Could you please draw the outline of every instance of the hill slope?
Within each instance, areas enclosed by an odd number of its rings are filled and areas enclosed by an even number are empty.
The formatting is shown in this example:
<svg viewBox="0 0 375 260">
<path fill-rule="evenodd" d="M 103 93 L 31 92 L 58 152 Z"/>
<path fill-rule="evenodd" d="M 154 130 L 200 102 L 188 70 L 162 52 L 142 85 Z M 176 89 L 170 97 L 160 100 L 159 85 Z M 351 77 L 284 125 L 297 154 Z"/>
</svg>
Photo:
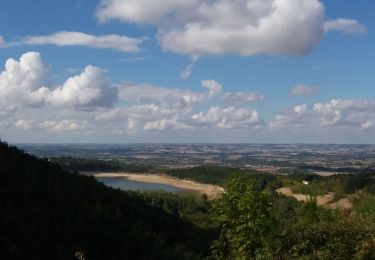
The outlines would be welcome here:
<svg viewBox="0 0 375 260">
<path fill-rule="evenodd" d="M 111 189 L 98 182 L 92 177 L 82 176 L 64 171 L 57 165 L 31 156 L 16 148 L 0 142 L 0 259 L 79 259 L 74 256 L 82 252 L 86 259 L 199 259 L 208 254 L 209 241 L 207 232 L 179 218 L 177 214 L 170 214 L 157 207 L 151 207 L 139 196 Z"/>
</svg>

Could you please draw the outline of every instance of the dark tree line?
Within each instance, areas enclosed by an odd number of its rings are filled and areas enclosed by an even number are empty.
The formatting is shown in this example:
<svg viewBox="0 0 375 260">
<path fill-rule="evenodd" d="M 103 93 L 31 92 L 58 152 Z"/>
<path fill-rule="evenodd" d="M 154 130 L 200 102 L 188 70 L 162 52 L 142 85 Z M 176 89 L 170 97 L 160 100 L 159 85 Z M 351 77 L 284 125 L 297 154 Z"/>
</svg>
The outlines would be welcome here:
<svg viewBox="0 0 375 260">
<path fill-rule="evenodd" d="M 69 157 L 54 157 L 49 160 L 58 164 L 68 171 L 90 172 L 111 171 L 115 172 L 120 171 L 139 173 L 147 172 L 151 170 L 151 167 L 139 164 L 129 163 L 120 162 L 115 160 L 114 161 L 110 161 L 94 159 L 79 158 Z"/>
<path fill-rule="evenodd" d="M 86 259 L 200 259 L 210 254 L 209 248 L 211 232 L 192 224 L 173 212 L 167 212 L 161 204 L 168 203 L 168 198 L 164 198 L 164 202 L 150 203 L 136 193 L 127 193 L 109 188 L 97 182 L 94 178 L 64 171 L 60 166 L 42 159 L 38 159 L 4 143 L 0 143 L 0 259 L 76 259 L 74 255 L 82 253 Z"/>
</svg>

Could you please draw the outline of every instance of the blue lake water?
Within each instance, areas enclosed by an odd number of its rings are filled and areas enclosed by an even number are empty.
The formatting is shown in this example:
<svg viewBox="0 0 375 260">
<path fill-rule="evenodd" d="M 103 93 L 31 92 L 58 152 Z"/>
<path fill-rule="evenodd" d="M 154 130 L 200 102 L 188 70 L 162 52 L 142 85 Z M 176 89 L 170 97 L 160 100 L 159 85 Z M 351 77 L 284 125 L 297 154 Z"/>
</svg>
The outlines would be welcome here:
<svg viewBox="0 0 375 260">
<path fill-rule="evenodd" d="M 114 188 L 118 188 L 124 190 L 131 190 L 146 191 L 150 190 L 152 191 L 156 191 L 161 190 L 169 192 L 177 192 L 184 191 L 181 189 L 170 185 L 164 184 L 159 184 L 142 182 L 132 181 L 125 178 L 118 178 L 100 177 L 96 177 L 98 181 L 102 182 L 103 183 L 107 186 Z"/>
</svg>

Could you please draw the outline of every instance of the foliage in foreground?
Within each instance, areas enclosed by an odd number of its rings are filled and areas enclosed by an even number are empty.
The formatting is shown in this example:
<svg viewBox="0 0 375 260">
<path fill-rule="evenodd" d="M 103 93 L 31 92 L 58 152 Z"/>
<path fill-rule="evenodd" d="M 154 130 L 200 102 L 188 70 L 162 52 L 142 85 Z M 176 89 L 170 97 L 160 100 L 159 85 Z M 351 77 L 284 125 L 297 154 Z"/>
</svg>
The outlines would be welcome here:
<svg viewBox="0 0 375 260">
<path fill-rule="evenodd" d="M 261 191 L 255 181 L 245 179 L 241 176 L 236 176 L 228 182 L 226 192 L 223 197 L 214 202 L 212 211 L 220 227 L 220 236 L 212 245 L 213 253 L 217 259 L 322 259 L 375 259 L 375 214 L 350 214 L 323 208 L 317 206 L 314 200 L 307 203 L 297 202 L 291 199 L 274 194 L 271 205 L 271 197 Z"/>
<path fill-rule="evenodd" d="M 267 239 L 272 227 L 271 207 L 270 202 L 266 194 L 257 189 L 255 181 L 246 181 L 242 176 L 231 179 L 228 183 L 226 192 L 222 196 L 214 202 L 212 210 L 220 227 L 220 234 L 219 239 L 214 242 L 213 247 L 214 255 L 219 259 L 241 259 L 254 258 L 262 248 L 266 247 L 268 242 Z"/>
</svg>

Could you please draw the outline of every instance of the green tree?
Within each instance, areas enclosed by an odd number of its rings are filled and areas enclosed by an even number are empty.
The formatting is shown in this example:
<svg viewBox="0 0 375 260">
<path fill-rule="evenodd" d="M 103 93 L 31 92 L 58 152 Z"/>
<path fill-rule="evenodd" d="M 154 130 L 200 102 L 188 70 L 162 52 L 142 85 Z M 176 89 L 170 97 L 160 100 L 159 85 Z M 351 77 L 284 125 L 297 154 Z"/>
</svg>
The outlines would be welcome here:
<svg viewBox="0 0 375 260">
<path fill-rule="evenodd" d="M 212 212 L 220 226 L 220 232 L 219 239 L 212 244 L 213 254 L 219 259 L 252 259 L 261 256 L 263 251 L 267 246 L 267 238 L 273 223 L 271 215 L 271 204 L 267 195 L 260 191 L 253 180 L 246 180 L 242 175 L 238 175 L 228 181 L 226 191 L 222 197 L 213 202 Z"/>
</svg>

